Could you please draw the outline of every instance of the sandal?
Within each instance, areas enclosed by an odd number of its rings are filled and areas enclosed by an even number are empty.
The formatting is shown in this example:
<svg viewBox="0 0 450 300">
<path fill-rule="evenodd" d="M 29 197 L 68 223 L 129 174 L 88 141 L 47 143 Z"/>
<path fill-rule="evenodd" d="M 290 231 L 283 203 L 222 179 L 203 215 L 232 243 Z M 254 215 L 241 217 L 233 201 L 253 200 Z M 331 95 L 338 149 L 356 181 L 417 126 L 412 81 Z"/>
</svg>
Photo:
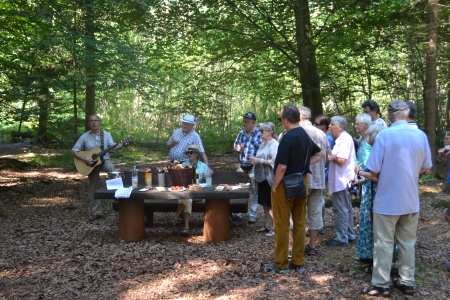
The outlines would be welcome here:
<svg viewBox="0 0 450 300">
<path fill-rule="evenodd" d="M 171 218 L 170 223 L 171 225 L 176 226 L 178 221 L 177 219 L 173 218 Z"/>
<path fill-rule="evenodd" d="M 317 251 L 315 247 L 313 248 L 308 245 L 306 245 L 305 249 L 305 253 L 310 256 L 313 256 L 317 254 Z"/>
<path fill-rule="evenodd" d="M 398 278 L 393 278 L 395 279 L 392 279 L 393 286 L 401 291 L 405 295 L 410 295 L 410 296 L 414 295 L 414 287 L 412 286 L 407 286 L 400 283 Z"/>
<path fill-rule="evenodd" d="M 370 286 L 365 288 L 360 292 L 364 295 L 372 296 L 376 297 L 379 296 L 386 297 L 390 297 L 391 295 L 389 288 L 386 288 L 378 287 L 371 285 L 373 286 Z"/>
<path fill-rule="evenodd" d="M 264 227 L 261 228 L 256 230 L 256 232 L 264 232 L 271 231 L 269 229 L 264 226 Z"/>
<path fill-rule="evenodd" d="M 187 227 L 183 229 L 181 233 L 182 236 L 188 236 L 189 234 L 189 227 L 188 229 Z"/>
</svg>

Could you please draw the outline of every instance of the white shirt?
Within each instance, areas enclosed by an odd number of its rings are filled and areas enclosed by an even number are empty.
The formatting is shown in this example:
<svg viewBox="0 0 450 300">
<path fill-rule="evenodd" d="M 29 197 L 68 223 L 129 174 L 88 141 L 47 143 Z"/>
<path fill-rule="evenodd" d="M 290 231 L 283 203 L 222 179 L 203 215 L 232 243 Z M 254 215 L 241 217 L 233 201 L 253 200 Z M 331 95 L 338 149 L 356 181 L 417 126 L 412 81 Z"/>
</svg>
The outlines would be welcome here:
<svg viewBox="0 0 450 300">
<path fill-rule="evenodd" d="M 366 165 L 368 169 L 379 174 L 379 180 L 376 195 L 374 201 L 374 207 L 373 211 L 378 214 L 399 216 L 419 212 L 420 208 L 418 189 L 418 179 L 421 168 L 431 168 L 432 164 L 431 159 L 431 154 L 427 137 L 424 132 L 413 127 L 403 120 L 400 120 L 393 123 L 390 127 L 379 132 Z"/>
</svg>

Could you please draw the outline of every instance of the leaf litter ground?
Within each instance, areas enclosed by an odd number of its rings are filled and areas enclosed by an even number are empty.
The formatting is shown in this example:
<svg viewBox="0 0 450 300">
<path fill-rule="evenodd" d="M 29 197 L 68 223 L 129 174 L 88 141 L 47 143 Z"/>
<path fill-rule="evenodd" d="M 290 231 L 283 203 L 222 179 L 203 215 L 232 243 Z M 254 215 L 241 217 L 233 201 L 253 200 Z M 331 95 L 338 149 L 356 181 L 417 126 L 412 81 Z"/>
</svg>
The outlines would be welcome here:
<svg viewBox="0 0 450 300">
<path fill-rule="evenodd" d="M 257 223 L 249 225 L 245 215 L 242 222 L 232 224 L 231 240 L 219 243 L 204 243 L 202 238 L 203 214 L 194 213 L 191 220 L 192 235 L 187 238 L 180 236 L 181 224 L 174 226 L 168 224 L 172 213 L 155 213 L 154 226 L 146 228 L 147 237 L 143 241 L 135 243 L 124 243 L 118 239 L 118 214 L 112 210 L 110 201 L 103 201 L 104 219 L 92 223 L 86 222 L 89 217 L 88 188 L 87 177 L 79 175 L 72 166 L 61 168 L 46 168 L 30 165 L 20 168 L 10 167 L 11 160 L 20 159 L 25 154 L 20 147 L 0 147 L 0 160 L 9 159 L 8 166 L 0 169 L 0 225 L 0 299 L 7 299 L 266 299 L 370 299 L 360 294 L 361 287 L 370 284 L 371 276 L 363 272 L 365 266 L 356 261 L 356 244 L 343 248 L 332 248 L 325 246 L 325 240 L 334 236 L 332 208 L 326 208 L 325 223 L 325 235 L 318 239 L 318 256 L 306 256 L 307 275 L 292 274 L 286 275 L 274 274 L 261 271 L 261 264 L 272 262 L 274 239 L 254 231 L 264 225 L 262 208 Z M 421 215 L 416 254 L 416 295 L 408 298 L 450 299 L 450 275 L 443 269 L 444 262 L 449 259 L 450 226 L 443 220 L 444 208 L 434 208 L 436 201 L 449 201 L 449 195 L 438 192 L 440 183 L 421 187 Z M 233 157 L 210 158 L 215 169 L 231 170 L 236 163 Z M 399 290 L 394 290 L 391 299 L 406 299 Z M 359 208 L 353 208 L 354 218 L 358 220 Z M 32 151 L 49 151 L 33 147 Z"/>
</svg>

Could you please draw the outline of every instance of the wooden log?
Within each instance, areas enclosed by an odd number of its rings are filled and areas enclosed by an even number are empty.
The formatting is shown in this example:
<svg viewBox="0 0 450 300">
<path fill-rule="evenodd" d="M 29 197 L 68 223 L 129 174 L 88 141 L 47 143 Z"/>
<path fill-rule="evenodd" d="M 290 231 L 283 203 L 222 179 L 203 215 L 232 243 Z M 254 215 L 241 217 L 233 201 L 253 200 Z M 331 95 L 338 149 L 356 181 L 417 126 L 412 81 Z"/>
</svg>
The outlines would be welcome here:
<svg viewBox="0 0 450 300">
<path fill-rule="evenodd" d="M 205 215 L 204 230 L 203 237 L 205 242 L 218 242 L 230 239 L 230 207 L 229 205 L 230 199 L 220 199 L 210 200 L 206 199 L 205 204 Z"/>
<path fill-rule="evenodd" d="M 119 238 L 128 242 L 133 242 L 143 240 L 145 237 L 145 217 L 144 200 L 140 199 L 119 199 Z"/>
</svg>

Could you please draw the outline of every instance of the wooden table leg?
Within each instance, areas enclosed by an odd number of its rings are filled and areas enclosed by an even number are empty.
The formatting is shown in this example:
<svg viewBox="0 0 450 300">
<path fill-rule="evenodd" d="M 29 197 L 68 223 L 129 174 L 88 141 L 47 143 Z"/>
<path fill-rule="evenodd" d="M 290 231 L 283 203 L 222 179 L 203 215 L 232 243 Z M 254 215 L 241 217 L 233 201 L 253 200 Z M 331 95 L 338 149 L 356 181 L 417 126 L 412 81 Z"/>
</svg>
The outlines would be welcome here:
<svg viewBox="0 0 450 300">
<path fill-rule="evenodd" d="M 203 237 L 205 242 L 218 242 L 230 239 L 230 204 L 230 199 L 205 199 L 205 213 L 204 230 Z"/>
<path fill-rule="evenodd" d="M 145 217 L 144 200 L 134 199 L 119 199 L 119 238 L 129 242 L 139 241 L 145 239 Z"/>
</svg>

